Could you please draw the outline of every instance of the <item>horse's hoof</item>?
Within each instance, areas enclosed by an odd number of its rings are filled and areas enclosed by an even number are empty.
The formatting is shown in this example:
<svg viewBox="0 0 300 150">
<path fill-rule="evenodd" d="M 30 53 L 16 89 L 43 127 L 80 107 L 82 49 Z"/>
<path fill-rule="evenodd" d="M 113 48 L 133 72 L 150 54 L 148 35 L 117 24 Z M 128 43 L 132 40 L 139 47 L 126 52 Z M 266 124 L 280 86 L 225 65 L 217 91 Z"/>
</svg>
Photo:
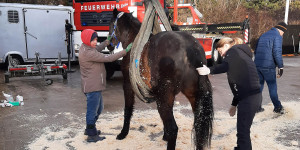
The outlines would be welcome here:
<svg viewBox="0 0 300 150">
<path fill-rule="evenodd" d="M 127 135 L 128 134 L 124 134 L 120 133 L 116 138 L 118 140 L 123 140 Z"/>
</svg>

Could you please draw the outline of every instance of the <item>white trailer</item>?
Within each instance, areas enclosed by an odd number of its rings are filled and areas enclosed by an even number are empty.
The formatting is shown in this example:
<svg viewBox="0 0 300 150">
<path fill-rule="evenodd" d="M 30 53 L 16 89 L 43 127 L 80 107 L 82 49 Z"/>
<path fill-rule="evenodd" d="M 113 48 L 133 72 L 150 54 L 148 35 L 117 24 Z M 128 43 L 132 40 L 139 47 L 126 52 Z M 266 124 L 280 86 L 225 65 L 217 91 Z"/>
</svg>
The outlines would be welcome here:
<svg viewBox="0 0 300 150">
<path fill-rule="evenodd" d="M 61 54 L 62 61 L 67 61 L 68 56 L 67 51 L 66 35 L 65 31 L 65 27 L 66 19 L 74 28 L 73 13 L 74 11 L 72 7 L 68 6 L 60 6 L 38 5 L 29 4 L 7 3 L 0 3 L 0 63 L 4 63 L 7 62 L 8 55 L 11 55 L 13 60 L 14 65 L 18 65 L 27 62 L 34 62 L 36 57 L 35 54 L 37 51 L 40 55 L 40 58 L 46 62 L 52 62 L 58 59 L 58 53 L 62 53 Z M 71 46 L 71 51 L 70 58 L 72 62 L 78 59 L 75 56 L 73 46 Z M 71 37 L 71 41 L 70 45 L 73 45 L 73 41 Z"/>
</svg>

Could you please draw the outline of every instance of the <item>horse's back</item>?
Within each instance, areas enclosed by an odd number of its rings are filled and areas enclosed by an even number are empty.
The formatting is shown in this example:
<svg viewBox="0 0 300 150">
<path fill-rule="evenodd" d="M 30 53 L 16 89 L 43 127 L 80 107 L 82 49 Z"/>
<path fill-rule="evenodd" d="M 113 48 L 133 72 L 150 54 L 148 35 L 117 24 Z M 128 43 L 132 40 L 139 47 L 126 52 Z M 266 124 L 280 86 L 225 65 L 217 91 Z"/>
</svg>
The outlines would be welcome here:
<svg viewBox="0 0 300 150">
<path fill-rule="evenodd" d="M 151 37 L 149 45 L 149 50 L 150 48 L 149 55 L 150 59 L 156 59 L 154 60 L 165 58 L 169 58 L 173 60 L 178 64 L 183 64 L 190 65 L 197 68 L 208 62 L 206 62 L 205 53 L 203 48 L 200 44 L 199 41 L 190 34 L 187 33 L 182 31 L 164 31 L 166 32 L 161 32 Z"/>
<path fill-rule="evenodd" d="M 143 64 L 144 67 L 151 70 L 146 71 L 151 74 L 151 83 L 152 87 L 156 85 L 163 80 L 168 80 L 174 83 L 174 86 L 180 86 L 181 83 L 188 78 L 187 76 L 191 77 L 191 79 L 197 78 L 196 72 L 196 68 L 206 64 L 205 53 L 202 47 L 197 40 L 191 35 L 185 32 L 179 31 L 164 31 L 152 36 L 148 44 L 147 43 L 144 50 L 147 54 L 147 64 Z"/>
</svg>

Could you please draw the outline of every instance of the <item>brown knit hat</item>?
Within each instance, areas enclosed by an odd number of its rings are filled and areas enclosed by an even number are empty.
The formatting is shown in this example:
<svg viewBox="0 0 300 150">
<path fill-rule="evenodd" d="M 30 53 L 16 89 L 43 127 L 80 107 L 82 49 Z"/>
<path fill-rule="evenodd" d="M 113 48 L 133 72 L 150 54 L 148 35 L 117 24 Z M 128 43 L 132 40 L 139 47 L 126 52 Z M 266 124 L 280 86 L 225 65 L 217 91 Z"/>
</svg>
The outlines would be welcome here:
<svg viewBox="0 0 300 150">
<path fill-rule="evenodd" d="M 288 31 L 287 30 L 287 24 L 284 22 L 280 22 L 274 27 L 281 30 L 284 32 Z"/>
</svg>

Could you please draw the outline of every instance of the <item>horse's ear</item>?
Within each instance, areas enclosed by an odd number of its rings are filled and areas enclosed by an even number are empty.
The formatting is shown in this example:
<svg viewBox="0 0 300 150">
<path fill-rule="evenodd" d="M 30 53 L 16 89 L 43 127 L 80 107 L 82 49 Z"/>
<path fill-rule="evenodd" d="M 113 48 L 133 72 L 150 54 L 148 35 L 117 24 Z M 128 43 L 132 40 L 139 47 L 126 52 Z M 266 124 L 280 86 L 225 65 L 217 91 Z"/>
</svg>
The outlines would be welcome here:
<svg viewBox="0 0 300 150">
<path fill-rule="evenodd" d="M 113 18 L 117 18 L 118 13 L 119 13 L 117 9 L 115 8 L 113 11 Z"/>
</svg>

